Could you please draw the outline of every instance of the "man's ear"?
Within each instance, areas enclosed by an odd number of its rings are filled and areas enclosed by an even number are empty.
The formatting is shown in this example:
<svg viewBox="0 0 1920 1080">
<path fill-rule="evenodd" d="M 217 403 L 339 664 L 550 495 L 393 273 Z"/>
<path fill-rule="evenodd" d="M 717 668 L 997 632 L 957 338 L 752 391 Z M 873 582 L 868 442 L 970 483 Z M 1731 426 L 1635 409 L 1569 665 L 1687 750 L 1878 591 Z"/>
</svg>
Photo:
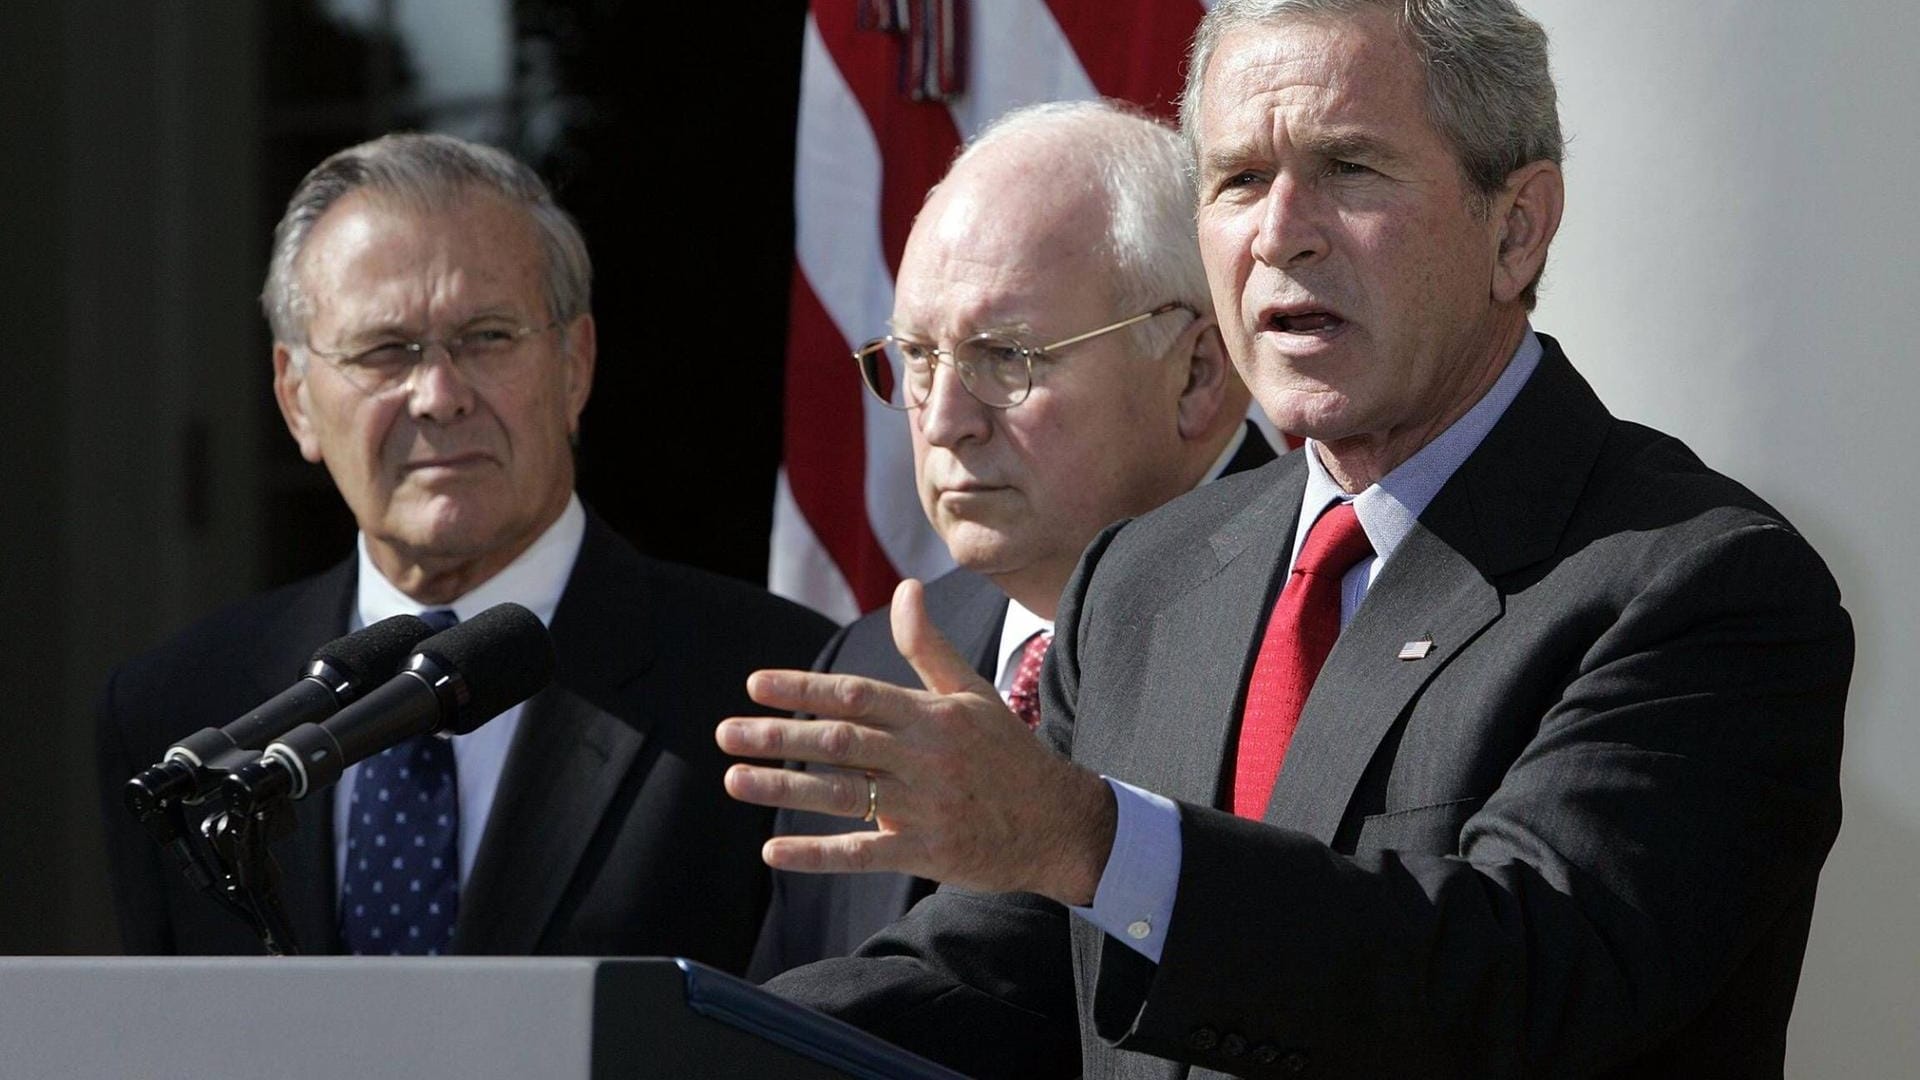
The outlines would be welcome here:
<svg viewBox="0 0 1920 1080">
<path fill-rule="evenodd" d="M 1540 160 L 1521 167 L 1509 176 L 1505 189 L 1494 201 L 1499 225 L 1491 290 L 1494 301 L 1506 304 L 1518 300 L 1543 269 L 1550 243 L 1560 224 L 1564 203 L 1564 178 L 1558 164 Z"/>
<path fill-rule="evenodd" d="M 321 463 L 323 459 L 319 442 L 312 419 L 304 365 L 295 362 L 290 347 L 276 340 L 272 353 L 274 394 L 282 416 L 304 459 L 313 463 Z"/>
<path fill-rule="evenodd" d="M 595 368 L 597 347 L 597 330 L 592 314 L 582 314 L 563 329 L 567 378 L 566 387 L 570 435 L 578 435 L 579 419 L 589 397 Z"/>
<path fill-rule="evenodd" d="M 1214 432 L 1220 413 L 1227 402 L 1229 382 L 1235 377 L 1225 345 L 1216 322 L 1210 317 L 1200 316 L 1181 334 L 1173 346 L 1177 357 L 1174 363 L 1184 365 L 1185 382 L 1178 401 L 1178 430 L 1182 439 L 1191 441 L 1208 437 Z"/>
</svg>

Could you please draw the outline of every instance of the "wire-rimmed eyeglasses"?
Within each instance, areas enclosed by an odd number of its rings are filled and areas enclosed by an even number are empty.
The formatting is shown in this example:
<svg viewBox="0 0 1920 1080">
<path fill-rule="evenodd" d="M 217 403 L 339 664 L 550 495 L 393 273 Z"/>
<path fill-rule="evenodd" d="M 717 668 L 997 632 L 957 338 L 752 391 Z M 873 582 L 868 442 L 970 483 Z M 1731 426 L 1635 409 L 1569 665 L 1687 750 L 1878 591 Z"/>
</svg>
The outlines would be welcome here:
<svg viewBox="0 0 1920 1080">
<path fill-rule="evenodd" d="M 865 385 L 884 405 L 904 411 L 924 405 L 931 392 L 935 371 L 943 356 L 954 368 L 964 389 L 983 404 L 1001 410 L 1024 402 L 1033 387 L 1033 362 L 1060 350 L 1177 310 L 1198 315 L 1192 305 L 1174 301 L 1105 326 L 1040 347 L 1030 347 L 1005 333 L 978 333 L 947 349 L 892 335 L 869 340 L 853 353 Z"/>
<path fill-rule="evenodd" d="M 558 320 L 540 326 L 486 321 L 467 326 L 457 333 L 440 338 L 384 338 L 365 346 L 338 351 L 324 350 L 308 345 L 306 351 L 330 364 L 361 391 L 378 396 L 409 384 L 431 347 L 438 346 L 446 352 L 453 366 L 470 382 L 484 386 L 497 385 L 517 372 L 521 344 L 530 337 L 562 326 Z"/>
</svg>

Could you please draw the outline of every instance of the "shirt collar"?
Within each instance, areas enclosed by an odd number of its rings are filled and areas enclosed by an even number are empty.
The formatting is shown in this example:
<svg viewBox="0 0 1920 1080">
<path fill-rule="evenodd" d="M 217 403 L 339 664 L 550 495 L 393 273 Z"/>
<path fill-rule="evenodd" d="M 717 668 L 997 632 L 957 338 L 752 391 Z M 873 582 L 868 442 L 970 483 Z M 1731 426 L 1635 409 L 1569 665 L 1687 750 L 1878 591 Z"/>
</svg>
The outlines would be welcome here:
<svg viewBox="0 0 1920 1080">
<path fill-rule="evenodd" d="M 508 566 L 450 604 L 433 606 L 451 609 L 464 621 L 499 603 L 513 601 L 530 609 L 545 623 L 550 624 L 578 554 L 585 531 L 586 517 L 577 495 L 572 495 L 561 516 Z M 374 565 L 368 551 L 364 533 L 357 538 L 358 579 L 356 605 L 359 627 L 396 614 L 417 614 L 426 607 L 397 589 Z"/>
<path fill-rule="evenodd" d="M 1003 692 L 1009 688 L 1010 671 L 1015 653 L 1036 633 L 1053 631 L 1054 623 L 1039 616 L 1010 597 L 998 648 L 997 664 L 994 670 L 996 684 Z"/>
<path fill-rule="evenodd" d="M 1305 455 L 1309 474 L 1301 508 L 1301 526 L 1295 533 L 1292 558 L 1296 558 L 1310 526 L 1325 509 L 1337 502 L 1350 501 L 1376 555 L 1375 574 L 1412 530 L 1422 512 L 1502 416 L 1538 365 L 1544 349 L 1530 326 L 1504 371 L 1479 402 L 1402 464 L 1354 497 L 1346 494 L 1322 464 L 1314 440 L 1306 440 Z"/>
</svg>

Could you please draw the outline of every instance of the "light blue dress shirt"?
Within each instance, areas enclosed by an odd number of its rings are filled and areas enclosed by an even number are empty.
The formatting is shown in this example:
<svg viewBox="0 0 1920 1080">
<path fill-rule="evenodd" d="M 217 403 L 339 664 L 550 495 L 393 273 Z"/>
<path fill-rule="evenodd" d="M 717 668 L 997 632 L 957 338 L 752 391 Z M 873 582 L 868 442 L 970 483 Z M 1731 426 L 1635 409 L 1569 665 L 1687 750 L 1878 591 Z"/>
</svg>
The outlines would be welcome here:
<svg viewBox="0 0 1920 1080">
<path fill-rule="evenodd" d="M 1321 463 L 1315 442 L 1308 440 L 1305 448 L 1308 473 L 1288 570 L 1297 556 L 1312 522 L 1335 502 L 1350 501 L 1375 553 L 1355 566 L 1342 579 L 1341 626 L 1346 627 L 1381 569 L 1412 530 L 1420 514 L 1501 417 L 1538 365 L 1543 348 L 1530 327 L 1504 372 L 1478 403 L 1409 459 L 1356 496 L 1347 496 Z M 1073 912 L 1157 963 L 1160 959 L 1175 906 L 1182 854 L 1179 809 L 1172 800 L 1107 776 L 1118 805 L 1115 838 L 1091 907 L 1073 907 Z"/>
<path fill-rule="evenodd" d="M 575 494 L 560 517 L 531 546 L 504 569 L 452 603 L 432 607 L 452 610 L 463 621 L 508 600 L 525 606 L 549 625 L 578 555 L 586 525 L 585 511 Z M 468 734 L 453 737 L 459 812 L 459 880 L 463 889 L 470 874 L 523 708 L 517 704 Z M 358 584 L 354 630 L 396 614 L 417 614 L 426 608 L 397 589 L 373 566 L 363 535 L 358 541 Z M 336 882 L 344 880 L 351 795 L 360 770 L 357 764 L 347 769 L 334 791 L 333 814 Z"/>
</svg>

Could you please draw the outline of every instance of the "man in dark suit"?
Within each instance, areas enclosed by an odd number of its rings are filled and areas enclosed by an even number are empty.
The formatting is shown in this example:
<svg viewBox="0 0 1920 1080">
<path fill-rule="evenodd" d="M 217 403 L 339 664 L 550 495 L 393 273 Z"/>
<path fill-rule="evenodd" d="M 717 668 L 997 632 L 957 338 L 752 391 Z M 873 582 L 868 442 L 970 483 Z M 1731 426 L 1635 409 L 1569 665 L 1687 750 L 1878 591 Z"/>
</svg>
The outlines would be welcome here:
<svg viewBox="0 0 1920 1080">
<path fill-rule="evenodd" d="M 550 624 L 559 666 L 553 685 L 452 744 L 413 740 L 355 767 L 333 793 L 299 802 L 299 831 L 275 847 L 285 872 L 280 889 L 299 943 L 308 952 L 680 954 L 738 971 L 746 964 L 768 891 L 757 853 L 772 815 L 714 795 L 723 764 L 709 733 L 717 719 L 746 705 L 739 683 L 755 666 L 806 661 L 832 631 L 824 618 L 741 583 L 643 557 L 584 508 L 573 492 L 571 441 L 589 390 L 595 357 L 586 245 L 532 171 L 499 151 L 442 136 L 392 136 L 333 155 L 302 182 L 280 224 L 263 301 L 274 330 L 275 395 L 305 458 L 325 464 L 361 528 L 357 554 L 331 571 L 224 610 L 115 673 L 99 710 L 100 767 L 119 915 L 127 949 L 144 953 L 241 953 L 259 950 L 246 926 L 189 888 L 118 803 L 122 784 L 184 734 L 232 720 L 291 681 L 315 646 L 394 613 L 435 611 L 466 619 L 501 601 L 521 602 Z"/>
<path fill-rule="evenodd" d="M 1225 358 L 1194 236 L 1193 197 L 1177 132 L 1157 121 L 1103 101 L 1034 105 L 1000 118 L 974 140 L 931 193 L 909 236 L 897 278 L 894 336 L 867 346 L 869 389 L 889 404 L 906 405 L 922 506 L 960 568 L 927 585 L 928 616 L 971 666 L 1014 705 L 1037 714 L 1037 676 L 1059 598 L 1079 554 L 1103 526 L 1152 508 L 1198 483 L 1272 461 L 1273 449 L 1246 416 L 1249 395 Z M 902 874 L 818 875 L 775 872 L 774 895 L 750 974 L 758 979 L 822 958 L 845 955 L 931 890 L 931 881 Z M 1024 339 L 1052 342 L 1177 302 L 1179 306 L 1035 359 L 1033 387 L 1023 400 L 1000 408 L 970 391 L 963 374 L 934 382 L 915 360 L 988 328 L 1025 324 Z M 919 680 L 894 645 L 885 612 L 875 612 L 850 625 L 828 645 L 815 667 L 913 686 Z M 775 824 L 778 835 L 828 835 L 873 828 L 855 818 L 785 810 Z M 1019 380 L 1025 380 L 1027 359 L 1009 350 Z M 926 379 L 927 397 L 908 398 L 916 379 Z M 1061 172 L 1083 179 L 1063 186 Z M 976 371 L 974 387 L 993 377 Z"/>
<path fill-rule="evenodd" d="M 1562 210 L 1561 145 L 1543 32 L 1507 0 L 1341 5 L 1227 0 L 1210 11 L 1196 39 L 1182 121 L 1197 154 L 1200 243 L 1230 351 L 1263 408 L 1307 446 L 1267 468 L 1210 485 L 1095 540 L 1067 589 L 1043 683 L 1045 733 L 1065 757 L 1038 754 L 929 624 L 915 583 L 895 595 L 893 632 L 928 691 L 906 692 L 836 676 L 759 672 L 749 686 L 757 701 L 834 720 L 729 719 L 717 733 L 723 747 L 835 763 L 848 773 L 801 775 L 737 764 L 726 781 L 737 798 L 844 813 L 875 807 L 881 830 L 838 842 L 777 838 L 766 851 L 777 868 L 913 870 L 948 885 L 852 957 L 788 972 L 771 986 L 981 1076 L 1778 1075 L 1819 871 L 1839 824 L 1838 760 L 1853 633 L 1827 568 L 1777 512 L 1664 435 L 1614 418 L 1526 314 Z"/>
</svg>

